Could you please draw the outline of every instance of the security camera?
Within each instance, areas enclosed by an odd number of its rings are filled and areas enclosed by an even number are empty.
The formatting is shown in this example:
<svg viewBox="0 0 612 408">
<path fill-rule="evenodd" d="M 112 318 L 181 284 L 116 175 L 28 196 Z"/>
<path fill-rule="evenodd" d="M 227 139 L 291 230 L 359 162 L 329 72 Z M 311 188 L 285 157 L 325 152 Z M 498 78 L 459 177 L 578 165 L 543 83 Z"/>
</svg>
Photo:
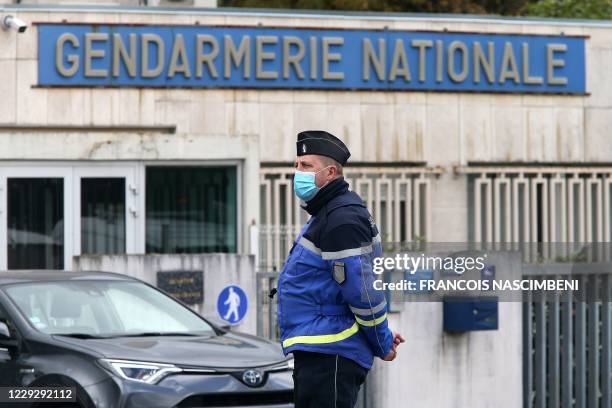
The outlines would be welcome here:
<svg viewBox="0 0 612 408">
<path fill-rule="evenodd" d="M 27 28 L 27 24 L 22 20 L 10 15 L 6 15 L 2 20 L 2 29 L 7 30 L 12 29 L 17 31 L 19 33 L 24 33 Z"/>
</svg>

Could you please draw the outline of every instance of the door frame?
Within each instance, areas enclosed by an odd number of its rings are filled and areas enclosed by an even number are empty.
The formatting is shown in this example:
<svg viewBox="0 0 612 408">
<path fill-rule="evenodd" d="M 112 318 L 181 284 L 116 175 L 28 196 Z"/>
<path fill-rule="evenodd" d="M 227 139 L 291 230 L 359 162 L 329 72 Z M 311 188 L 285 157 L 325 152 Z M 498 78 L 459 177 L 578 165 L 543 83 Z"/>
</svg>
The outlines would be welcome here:
<svg viewBox="0 0 612 408">
<path fill-rule="evenodd" d="M 135 164 L 123 163 L 119 164 L 97 163 L 96 165 L 78 166 L 73 166 L 73 187 L 74 229 L 73 227 L 74 256 L 81 255 L 81 180 L 84 178 L 125 178 L 125 214 L 126 234 L 125 241 L 126 243 L 125 254 L 131 254 L 137 253 L 140 238 L 137 233 L 137 226 L 139 219 L 142 219 L 142 213 L 139 209 L 138 195 L 139 191 L 136 178 L 137 172 L 137 167 Z"/>
<path fill-rule="evenodd" d="M 33 167 L 31 163 L 21 163 L 13 165 L 0 167 L 0 270 L 8 270 L 8 264 L 8 179 L 17 178 L 63 178 L 63 198 L 64 206 L 63 210 L 64 262 L 64 269 L 70 269 L 73 255 L 73 241 L 70 234 L 73 230 L 72 203 L 73 186 L 72 183 L 72 167 L 64 165 L 53 166 L 46 164 L 42 166 Z"/>
<path fill-rule="evenodd" d="M 115 162 L 111 161 L 97 162 L 86 162 L 82 161 L 68 162 L 47 162 L 27 161 L 22 162 L 0 162 L 0 270 L 8 270 L 7 248 L 8 226 L 8 178 L 63 178 L 63 195 L 64 205 L 63 213 L 64 227 L 64 270 L 72 270 L 72 260 L 74 256 L 80 255 L 81 249 L 81 182 L 81 178 L 111 178 L 120 177 L 125 178 L 126 253 L 141 253 L 141 249 L 144 245 L 143 238 L 139 232 L 144 229 L 144 210 L 138 170 L 139 162 Z"/>
</svg>

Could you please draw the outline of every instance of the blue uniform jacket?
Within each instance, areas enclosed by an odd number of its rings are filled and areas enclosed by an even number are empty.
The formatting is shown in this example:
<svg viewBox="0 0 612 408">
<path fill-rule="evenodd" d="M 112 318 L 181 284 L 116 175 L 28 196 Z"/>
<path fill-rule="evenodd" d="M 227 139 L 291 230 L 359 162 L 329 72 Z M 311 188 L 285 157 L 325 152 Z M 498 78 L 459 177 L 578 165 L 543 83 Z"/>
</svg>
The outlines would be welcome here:
<svg viewBox="0 0 612 408">
<path fill-rule="evenodd" d="M 312 215 L 296 239 L 279 277 L 278 288 L 278 318 L 282 346 L 285 354 L 298 350 L 340 355 L 353 360 L 368 369 L 372 366 L 373 356 L 384 357 L 392 349 L 392 334 L 388 327 L 386 302 L 383 292 L 373 289 L 373 281 L 378 278 L 372 271 L 372 259 L 381 255 L 381 242 L 377 227 L 360 197 L 355 193 L 348 190 L 348 185 L 342 177 L 326 185 L 304 208 Z"/>
</svg>

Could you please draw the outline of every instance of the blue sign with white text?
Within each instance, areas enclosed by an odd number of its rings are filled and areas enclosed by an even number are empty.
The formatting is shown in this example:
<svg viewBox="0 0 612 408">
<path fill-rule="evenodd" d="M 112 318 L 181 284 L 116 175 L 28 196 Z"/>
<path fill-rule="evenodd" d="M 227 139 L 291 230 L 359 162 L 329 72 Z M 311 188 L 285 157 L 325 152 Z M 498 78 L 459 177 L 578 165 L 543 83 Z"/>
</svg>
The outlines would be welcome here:
<svg viewBox="0 0 612 408">
<path fill-rule="evenodd" d="M 229 285 L 222 290 L 219 295 L 217 301 L 217 311 L 221 319 L 233 325 L 241 322 L 244 318 L 248 309 L 248 299 L 243 289 L 236 285 Z"/>
<path fill-rule="evenodd" d="M 585 38 L 577 36 L 478 34 L 471 33 L 344 29 L 340 30 L 250 27 L 94 25 L 39 24 L 38 86 L 89 86 L 140 87 L 318 89 L 531 93 L 585 94 Z"/>
</svg>

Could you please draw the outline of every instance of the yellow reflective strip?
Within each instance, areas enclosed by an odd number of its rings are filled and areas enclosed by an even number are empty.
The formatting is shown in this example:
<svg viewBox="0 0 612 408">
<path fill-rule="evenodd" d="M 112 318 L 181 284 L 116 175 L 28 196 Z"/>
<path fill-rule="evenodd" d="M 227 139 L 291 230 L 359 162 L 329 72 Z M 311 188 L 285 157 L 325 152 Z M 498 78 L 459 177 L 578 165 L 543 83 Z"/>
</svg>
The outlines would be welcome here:
<svg viewBox="0 0 612 408">
<path fill-rule="evenodd" d="M 286 339 L 282 343 L 285 348 L 297 343 L 312 344 L 319 344 L 337 342 L 348 338 L 359 331 L 357 323 L 354 323 L 351 327 L 339 333 L 335 334 L 318 335 L 302 336 L 297 336 Z"/>
<path fill-rule="evenodd" d="M 360 319 L 359 317 L 355 316 L 356 321 L 360 324 L 364 326 L 373 326 L 377 325 L 381 323 L 386 319 L 387 315 L 387 313 L 386 313 L 381 316 L 373 320 L 368 320 L 368 321 Z"/>
</svg>

